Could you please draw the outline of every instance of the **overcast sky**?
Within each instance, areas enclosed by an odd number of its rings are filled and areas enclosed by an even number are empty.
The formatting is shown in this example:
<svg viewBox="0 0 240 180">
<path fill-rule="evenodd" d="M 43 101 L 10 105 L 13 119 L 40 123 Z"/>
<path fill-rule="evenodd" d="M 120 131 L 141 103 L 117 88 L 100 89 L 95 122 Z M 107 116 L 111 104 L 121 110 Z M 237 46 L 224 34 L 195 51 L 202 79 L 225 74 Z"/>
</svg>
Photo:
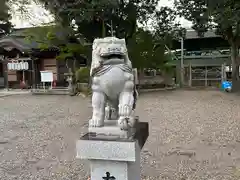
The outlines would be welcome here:
<svg viewBox="0 0 240 180">
<path fill-rule="evenodd" d="M 48 12 L 43 8 L 34 4 L 29 7 L 29 8 L 30 15 L 31 13 L 32 15 L 31 20 L 27 20 L 26 21 L 27 17 L 24 21 L 22 17 L 21 19 L 21 14 L 17 14 L 13 15 L 13 17 L 12 21 L 16 28 L 31 27 L 33 22 L 35 24 L 33 25 L 38 25 L 44 22 L 45 23 L 47 23 L 52 21 L 52 18 Z M 159 5 L 160 6 L 168 6 L 172 7 L 173 5 L 173 1 L 175 0 L 160 0 Z M 182 25 L 182 26 L 187 28 L 191 27 L 191 23 L 182 18 L 179 18 L 179 20 Z"/>
</svg>

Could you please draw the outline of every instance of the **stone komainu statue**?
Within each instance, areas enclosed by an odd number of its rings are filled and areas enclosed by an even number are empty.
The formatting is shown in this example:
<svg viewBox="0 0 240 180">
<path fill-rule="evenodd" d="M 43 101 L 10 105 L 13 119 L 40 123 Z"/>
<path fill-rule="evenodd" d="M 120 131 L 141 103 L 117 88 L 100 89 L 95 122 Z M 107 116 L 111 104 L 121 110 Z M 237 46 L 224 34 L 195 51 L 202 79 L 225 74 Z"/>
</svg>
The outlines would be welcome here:
<svg viewBox="0 0 240 180">
<path fill-rule="evenodd" d="M 107 37 L 100 39 L 95 39 L 93 43 L 92 50 L 92 62 L 91 67 L 90 74 L 92 78 L 92 102 L 93 112 L 91 120 L 89 122 L 89 127 L 99 127 L 104 126 L 104 121 L 106 116 L 110 119 L 118 119 L 118 124 L 123 130 L 127 126 L 133 126 L 134 122 L 134 112 L 137 96 L 137 92 L 135 87 L 135 83 L 134 76 L 132 70 L 132 65 L 129 59 L 126 44 L 125 39 L 120 39 L 113 37 Z M 110 110 L 114 109 L 114 111 Z"/>
</svg>

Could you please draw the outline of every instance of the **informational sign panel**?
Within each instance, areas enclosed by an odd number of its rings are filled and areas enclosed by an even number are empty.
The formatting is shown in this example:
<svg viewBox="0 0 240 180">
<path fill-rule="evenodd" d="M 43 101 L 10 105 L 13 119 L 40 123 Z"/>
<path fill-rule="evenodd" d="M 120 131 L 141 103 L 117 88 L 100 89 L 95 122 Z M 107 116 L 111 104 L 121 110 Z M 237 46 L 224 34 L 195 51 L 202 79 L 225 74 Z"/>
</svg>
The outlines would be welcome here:
<svg viewBox="0 0 240 180">
<path fill-rule="evenodd" d="M 49 71 L 40 71 L 41 75 L 41 82 L 53 82 L 53 72 Z"/>
</svg>

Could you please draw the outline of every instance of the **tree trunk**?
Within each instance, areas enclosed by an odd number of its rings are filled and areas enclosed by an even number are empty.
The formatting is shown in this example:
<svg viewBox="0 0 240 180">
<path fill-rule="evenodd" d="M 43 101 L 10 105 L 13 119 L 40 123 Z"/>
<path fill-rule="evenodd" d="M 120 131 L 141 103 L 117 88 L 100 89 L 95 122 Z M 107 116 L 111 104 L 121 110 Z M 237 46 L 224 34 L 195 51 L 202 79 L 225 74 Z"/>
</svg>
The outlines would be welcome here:
<svg viewBox="0 0 240 180">
<path fill-rule="evenodd" d="M 106 21 L 102 20 L 102 38 L 106 37 L 106 33 L 105 22 Z"/>
<path fill-rule="evenodd" d="M 240 92 L 240 88 L 239 73 L 239 69 L 238 54 L 238 48 L 236 44 L 237 43 L 232 43 L 231 48 L 231 53 L 232 69 L 232 92 Z"/>
</svg>

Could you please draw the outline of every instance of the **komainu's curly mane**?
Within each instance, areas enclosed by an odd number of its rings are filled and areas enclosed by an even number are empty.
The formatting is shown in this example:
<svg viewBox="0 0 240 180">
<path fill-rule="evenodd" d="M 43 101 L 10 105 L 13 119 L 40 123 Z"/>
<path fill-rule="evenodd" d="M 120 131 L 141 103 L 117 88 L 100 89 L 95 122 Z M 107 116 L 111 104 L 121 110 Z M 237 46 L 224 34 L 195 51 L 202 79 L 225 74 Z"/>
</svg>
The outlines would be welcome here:
<svg viewBox="0 0 240 180">
<path fill-rule="evenodd" d="M 96 39 L 94 40 L 92 50 L 92 60 L 90 74 L 92 76 L 94 76 L 100 72 L 104 72 L 112 66 L 117 64 L 121 64 L 120 66 L 126 71 L 130 71 L 131 68 L 132 70 L 132 65 L 130 60 L 129 60 L 125 39 L 119 39 L 115 37 L 105 37 L 107 38 Z M 110 62 L 105 67 L 104 63 L 106 59 Z M 118 60 L 122 58 L 122 63 Z M 118 57 L 116 58 L 114 60 L 114 57 Z M 108 60 L 113 59 L 110 61 Z"/>
</svg>

